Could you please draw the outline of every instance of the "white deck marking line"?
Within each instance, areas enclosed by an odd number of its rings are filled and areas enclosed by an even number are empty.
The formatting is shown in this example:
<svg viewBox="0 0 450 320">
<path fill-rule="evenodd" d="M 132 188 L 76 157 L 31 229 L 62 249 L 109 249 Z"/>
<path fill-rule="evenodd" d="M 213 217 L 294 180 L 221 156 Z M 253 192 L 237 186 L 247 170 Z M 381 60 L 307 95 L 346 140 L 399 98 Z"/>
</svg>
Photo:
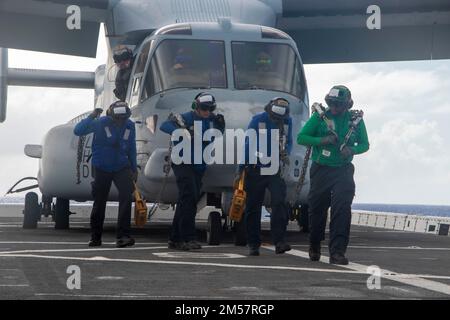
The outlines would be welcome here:
<svg viewBox="0 0 450 320">
<path fill-rule="evenodd" d="M 200 300 L 209 299 L 230 299 L 230 297 L 220 296 L 174 296 L 167 295 L 167 296 L 150 295 L 146 294 L 128 294 L 124 293 L 121 295 L 112 295 L 90 294 L 72 294 L 50 293 L 36 293 L 35 296 L 51 296 L 72 297 L 95 298 L 130 298 L 163 299 L 202 299 Z"/>
<path fill-rule="evenodd" d="M 8 251 L 4 251 L 0 252 L 0 255 L 16 254 L 29 253 L 44 253 L 67 252 L 87 252 L 110 251 L 129 251 L 142 250 L 167 249 L 167 245 L 163 246 L 147 247 L 139 247 L 113 248 L 99 248 L 101 247 L 70 249 L 40 249 L 24 250 Z M 203 248 L 208 248 L 215 247 L 217 246 L 203 246 Z M 197 251 L 192 251 L 195 252 Z"/>
<path fill-rule="evenodd" d="M 321 272 L 352 274 L 361 274 L 368 275 L 364 270 L 364 272 L 348 270 L 315 268 L 299 267 L 275 266 L 251 265 L 231 264 L 200 262 L 177 261 L 159 260 L 121 259 L 114 258 L 96 257 L 87 258 L 85 257 L 50 256 L 26 254 L 10 254 L 6 255 L 0 255 L 0 257 L 33 258 L 60 260 L 92 261 L 111 262 L 124 262 L 137 263 L 156 264 L 179 265 L 208 266 L 230 268 L 255 269 L 280 270 L 302 271 Z"/>
<path fill-rule="evenodd" d="M 53 244 L 57 245 L 61 244 L 68 245 L 87 245 L 87 242 L 52 242 L 26 241 L 0 241 L 0 244 Z M 104 244 L 106 244 L 105 242 Z"/>
<path fill-rule="evenodd" d="M 117 262 L 147 263 L 150 264 L 162 264 L 185 265 L 208 266 L 225 267 L 229 268 L 258 269 L 266 269 L 283 270 L 300 271 L 323 272 L 336 273 L 369 275 L 366 271 L 367 266 L 365 266 L 359 270 L 351 270 L 329 269 L 319 268 L 297 267 L 273 266 L 249 265 L 232 264 L 214 263 L 192 262 L 178 261 L 156 260 L 125 259 L 110 258 L 102 257 L 76 257 L 54 256 L 46 256 L 26 254 L 11 254 L 2 256 L 17 257 L 26 257 L 47 259 L 64 260 L 94 261 Z M 411 274 L 398 274 L 385 270 L 383 270 L 391 276 L 398 278 L 402 278 L 406 279 L 419 277 L 423 278 L 427 277 L 432 278 L 450 280 L 450 276 L 419 275 Z M 263 247 L 269 249 L 268 247 Z"/>
<path fill-rule="evenodd" d="M 0 284 L 0 287 L 27 287 L 30 285 L 26 284 L 16 284 L 12 285 L 14 284 L 8 285 Z"/>
<path fill-rule="evenodd" d="M 0 241 L 0 244 L 38 244 L 71 245 L 82 245 L 87 246 L 88 241 L 84 242 L 57 242 L 35 241 Z M 163 245 L 167 247 L 167 242 L 136 242 L 135 246 L 133 247 L 137 247 L 141 245 Z M 103 245 L 114 245 L 115 247 L 116 242 L 102 242 Z M 236 247 L 233 245 L 220 245 L 221 248 L 226 247 Z M 214 247 L 218 247 L 216 246 L 202 246 L 205 248 Z"/>
<path fill-rule="evenodd" d="M 450 251 L 450 247 L 441 247 L 443 248 L 437 247 L 417 247 L 413 246 L 403 247 L 397 247 L 377 246 L 348 246 L 348 248 L 363 249 L 390 249 L 411 250 L 429 250 Z M 309 248 L 309 245 L 291 245 L 291 247 L 304 247 Z"/>
<path fill-rule="evenodd" d="M 59 242 L 39 241 L 0 241 L 0 244 L 53 244 L 58 245 L 63 244 L 72 245 L 87 245 L 88 241 L 84 242 Z M 151 244 L 167 245 L 167 242 L 137 242 L 136 245 L 153 245 Z M 103 245 L 114 245 L 117 243 L 113 242 L 103 242 Z"/>
<path fill-rule="evenodd" d="M 163 249 L 167 249 L 167 246 L 159 246 L 157 247 L 137 247 L 115 248 L 108 248 L 76 249 L 43 249 L 29 250 L 7 251 L 0 252 L 0 255 L 18 254 L 27 253 L 48 253 L 65 252 L 69 253 L 70 252 L 87 252 L 110 251 L 131 251 L 142 250 Z"/>
<path fill-rule="evenodd" d="M 160 258 L 166 258 L 189 259 L 227 259 L 246 258 L 246 256 L 240 254 L 234 253 L 218 253 L 193 251 L 177 252 L 174 251 L 170 252 L 156 252 L 152 254 Z"/>
<path fill-rule="evenodd" d="M 390 280 L 413 286 L 425 289 L 436 292 L 443 293 L 450 296 L 450 286 L 443 283 L 425 279 L 423 278 L 444 279 L 450 279 L 450 277 L 444 276 L 425 275 L 405 274 L 398 273 L 384 269 L 381 269 L 381 277 Z M 340 267 L 351 270 L 356 271 L 360 273 L 364 273 L 369 276 L 370 274 L 367 273 L 367 268 L 370 266 L 350 262 L 348 265 L 341 265 L 337 266 Z M 293 249 L 285 253 L 287 254 L 297 256 L 302 258 L 309 259 L 309 255 L 308 252 Z M 329 256 L 321 255 L 320 262 L 329 263 Z M 273 251 L 275 250 L 275 246 L 262 246 L 265 248 Z"/>
</svg>

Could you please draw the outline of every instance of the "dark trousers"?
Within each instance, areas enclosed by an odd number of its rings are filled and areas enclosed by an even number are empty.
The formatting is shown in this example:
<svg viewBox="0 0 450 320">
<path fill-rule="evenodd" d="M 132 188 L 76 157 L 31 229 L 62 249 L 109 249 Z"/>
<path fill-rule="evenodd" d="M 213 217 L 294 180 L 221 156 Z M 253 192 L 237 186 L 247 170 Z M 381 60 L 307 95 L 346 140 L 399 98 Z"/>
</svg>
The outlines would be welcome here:
<svg viewBox="0 0 450 320">
<path fill-rule="evenodd" d="M 103 228 L 105 216 L 106 203 L 109 193 L 113 181 L 118 190 L 119 194 L 119 208 L 117 226 L 117 238 L 125 237 L 130 235 L 131 206 L 134 188 L 132 177 L 132 173 L 130 169 L 126 168 L 120 171 L 111 173 L 95 168 L 94 173 L 94 181 L 92 184 L 92 194 L 94 198 L 94 203 L 90 218 L 92 237 L 94 239 L 101 239 Z"/>
<path fill-rule="evenodd" d="M 329 248 L 330 254 L 339 253 L 345 254 L 349 240 L 351 220 L 351 206 L 355 192 L 355 185 L 353 177 L 354 173 L 354 166 L 350 163 L 341 167 L 336 167 L 324 166 L 313 163 L 310 170 L 310 177 L 311 185 L 308 198 L 309 206 L 310 232 L 310 243 L 317 244 L 325 238 L 325 230 L 328 209 L 331 205 L 330 235 Z"/>
<path fill-rule="evenodd" d="M 183 164 L 179 165 L 171 165 L 174 172 L 178 189 L 178 198 L 170 235 L 170 240 L 176 242 L 188 242 L 196 239 L 195 220 L 197 209 L 197 204 L 200 198 L 201 192 L 201 184 L 203 173 L 195 170 L 193 165 Z"/>
<path fill-rule="evenodd" d="M 261 213 L 266 187 L 269 191 L 271 200 L 271 233 L 274 245 L 285 240 L 286 229 L 288 222 L 288 210 L 286 202 L 286 185 L 284 181 L 279 175 L 261 175 L 258 167 L 248 169 L 245 181 L 245 189 L 247 194 L 245 214 L 245 218 L 247 233 L 248 243 L 250 247 L 259 247 L 261 243 L 260 235 L 261 223 Z"/>
</svg>

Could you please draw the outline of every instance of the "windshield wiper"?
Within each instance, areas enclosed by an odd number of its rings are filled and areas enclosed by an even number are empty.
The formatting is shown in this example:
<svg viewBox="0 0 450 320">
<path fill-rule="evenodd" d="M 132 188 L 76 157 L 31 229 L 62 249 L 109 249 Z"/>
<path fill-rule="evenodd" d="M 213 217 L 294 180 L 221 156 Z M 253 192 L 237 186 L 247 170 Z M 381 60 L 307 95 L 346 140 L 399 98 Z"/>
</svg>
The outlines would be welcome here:
<svg viewBox="0 0 450 320">
<path fill-rule="evenodd" d="M 267 90 L 266 88 L 260 87 L 253 85 L 255 86 L 249 86 L 242 89 L 243 90 Z"/>
</svg>

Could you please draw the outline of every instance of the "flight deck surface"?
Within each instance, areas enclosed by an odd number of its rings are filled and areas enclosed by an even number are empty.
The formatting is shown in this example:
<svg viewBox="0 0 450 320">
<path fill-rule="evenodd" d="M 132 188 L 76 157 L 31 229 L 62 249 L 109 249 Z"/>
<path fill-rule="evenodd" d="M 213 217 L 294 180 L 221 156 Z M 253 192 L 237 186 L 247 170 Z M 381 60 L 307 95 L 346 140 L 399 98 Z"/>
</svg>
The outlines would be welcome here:
<svg viewBox="0 0 450 320">
<path fill-rule="evenodd" d="M 232 232 L 226 233 L 220 246 L 208 246 L 205 242 L 205 233 L 199 230 L 199 237 L 204 249 L 192 251 L 176 251 L 167 248 L 167 222 L 151 222 L 143 229 L 132 229 L 137 245 L 129 248 L 115 248 L 115 220 L 106 220 L 102 247 L 87 248 L 90 233 L 88 219 L 71 218 L 71 228 L 67 230 L 55 230 L 52 221 L 39 222 L 38 229 L 28 230 L 22 229 L 22 219 L 18 217 L 0 217 L 0 299 L 236 299 L 240 300 L 289 299 L 450 299 L 450 237 L 356 226 L 352 226 L 350 244 L 347 255 L 351 263 L 347 266 L 329 265 L 326 241 L 321 249 L 323 254 L 321 262 L 311 262 L 308 258 L 308 246 L 307 235 L 300 232 L 295 224 L 289 227 L 288 240 L 294 249 L 284 254 L 275 254 L 268 229 L 262 232 L 264 244 L 259 257 L 249 257 L 247 248 L 234 245 Z M 69 289 L 67 283 L 72 273 L 68 266 L 78 266 L 80 273 L 80 289 Z M 367 270 L 368 266 L 377 266 L 382 269 L 379 289 L 368 289 L 378 283 Z"/>
</svg>

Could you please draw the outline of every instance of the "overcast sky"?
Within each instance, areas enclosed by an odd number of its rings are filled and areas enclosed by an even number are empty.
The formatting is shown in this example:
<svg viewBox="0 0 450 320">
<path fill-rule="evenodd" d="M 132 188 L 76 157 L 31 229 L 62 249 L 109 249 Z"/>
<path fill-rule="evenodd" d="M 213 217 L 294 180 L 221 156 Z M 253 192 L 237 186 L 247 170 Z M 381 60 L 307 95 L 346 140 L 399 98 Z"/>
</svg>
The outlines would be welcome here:
<svg viewBox="0 0 450 320">
<path fill-rule="evenodd" d="M 305 65 L 311 103 L 316 101 L 321 102 L 331 86 L 337 84 L 347 85 L 352 92 L 355 108 L 364 110 L 370 145 L 368 152 L 355 158 L 357 188 L 355 202 L 360 203 L 429 204 L 450 205 L 450 124 L 450 60 L 438 61 Z M 0 124 L 0 197 L 19 179 L 26 176 L 37 177 L 38 161 L 24 156 L 23 149 L 25 144 L 39 144 L 49 128 L 63 123 L 92 108 L 94 96 L 92 90 L 20 87 L 8 87 L 8 111 L 6 123 Z M 91 71 L 106 61 L 106 46 L 101 32 L 97 59 L 92 59 L 15 50 L 9 50 L 9 67 Z"/>
</svg>

